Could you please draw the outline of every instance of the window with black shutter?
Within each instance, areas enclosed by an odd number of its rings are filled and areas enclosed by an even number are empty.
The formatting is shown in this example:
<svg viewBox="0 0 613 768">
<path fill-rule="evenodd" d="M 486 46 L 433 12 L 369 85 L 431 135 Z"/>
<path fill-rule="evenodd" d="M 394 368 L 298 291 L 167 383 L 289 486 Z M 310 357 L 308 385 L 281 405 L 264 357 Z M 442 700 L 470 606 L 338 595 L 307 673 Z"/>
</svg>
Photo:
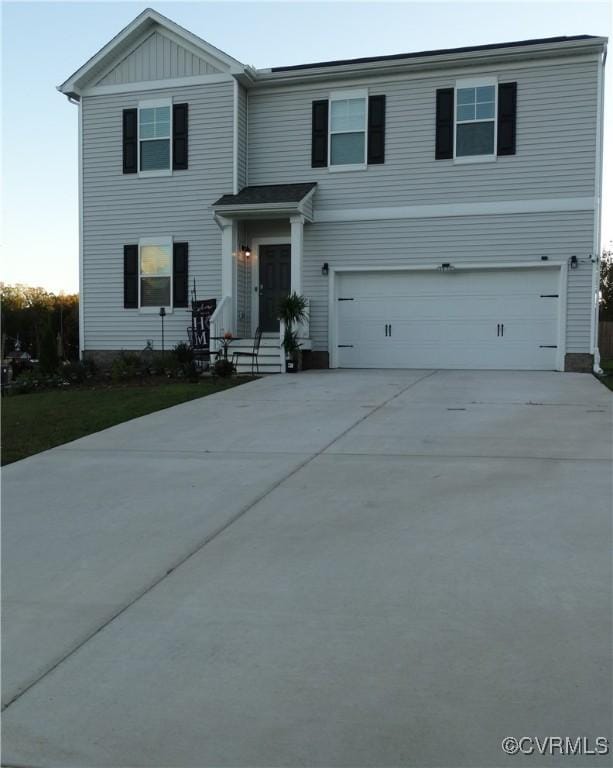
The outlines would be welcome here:
<svg viewBox="0 0 613 768">
<path fill-rule="evenodd" d="M 385 95 L 369 96 L 368 117 L 368 143 L 367 164 L 380 164 L 384 163 L 385 148 L 385 115 L 386 99 Z"/>
<path fill-rule="evenodd" d="M 510 82 L 508 83 L 501 83 L 498 87 L 498 120 L 497 155 L 513 155 L 516 151 L 516 122 L 517 100 L 517 82 Z"/>
<path fill-rule="evenodd" d="M 188 103 L 173 105 L 173 170 L 186 170 L 188 167 Z"/>
<path fill-rule="evenodd" d="M 173 307 L 188 307 L 188 242 L 176 242 L 173 246 Z"/>
<path fill-rule="evenodd" d="M 139 248 L 138 244 L 124 245 L 124 308 L 138 308 L 138 290 L 139 268 Z"/>
<path fill-rule="evenodd" d="M 436 123 L 435 146 L 435 159 L 449 159 L 453 158 L 454 103 L 454 88 L 445 88 L 436 90 Z"/>
<path fill-rule="evenodd" d="M 311 167 L 327 167 L 328 161 L 328 99 L 315 101 L 312 104 L 312 150 Z"/>
<path fill-rule="evenodd" d="M 138 169 L 138 136 L 137 125 L 138 113 L 137 109 L 125 109 L 123 112 L 123 174 L 137 173 Z"/>
</svg>

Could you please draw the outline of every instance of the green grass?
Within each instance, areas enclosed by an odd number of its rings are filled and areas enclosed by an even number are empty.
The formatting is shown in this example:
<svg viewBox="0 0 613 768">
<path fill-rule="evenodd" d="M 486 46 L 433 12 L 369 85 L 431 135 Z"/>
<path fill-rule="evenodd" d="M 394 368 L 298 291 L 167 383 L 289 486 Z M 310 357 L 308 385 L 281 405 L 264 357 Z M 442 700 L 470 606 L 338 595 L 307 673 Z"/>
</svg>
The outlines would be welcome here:
<svg viewBox="0 0 613 768">
<path fill-rule="evenodd" d="M 101 385 L 87 389 L 52 390 L 39 393 L 2 396 L 2 440 L 1 463 L 4 465 L 120 423 L 152 412 L 227 389 L 245 381 L 234 380 L 209 380 L 197 383 L 179 382 L 149 382 L 145 385 Z"/>
<path fill-rule="evenodd" d="M 613 390 L 613 359 L 606 359 L 600 361 L 600 366 L 603 370 L 603 374 L 598 377 L 601 382 L 610 389 Z"/>
</svg>

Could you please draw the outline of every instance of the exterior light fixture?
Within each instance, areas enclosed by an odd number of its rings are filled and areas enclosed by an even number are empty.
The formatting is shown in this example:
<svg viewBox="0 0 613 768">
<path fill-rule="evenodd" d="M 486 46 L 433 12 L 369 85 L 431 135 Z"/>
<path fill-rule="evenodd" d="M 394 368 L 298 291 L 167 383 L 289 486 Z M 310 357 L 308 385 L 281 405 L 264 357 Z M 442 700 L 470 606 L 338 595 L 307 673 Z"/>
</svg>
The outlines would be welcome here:
<svg viewBox="0 0 613 768">
<path fill-rule="evenodd" d="M 549 257 L 547 256 L 541 256 L 541 261 L 548 261 L 549 259 Z"/>
<path fill-rule="evenodd" d="M 570 268 L 573 269 L 577 269 L 578 265 L 578 259 L 576 255 L 574 255 L 570 257 Z"/>
<path fill-rule="evenodd" d="M 321 273 L 323 276 L 327 276 L 329 273 L 329 266 L 328 262 L 324 262 L 321 269 Z"/>
<path fill-rule="evenodd" d="M 250 247 L 246 245 L 242 245 L 241 248 L 242 251 L 245 256 L 245 257 L 249 258 L 250 257 L 252 252 Z"/>
</svg>

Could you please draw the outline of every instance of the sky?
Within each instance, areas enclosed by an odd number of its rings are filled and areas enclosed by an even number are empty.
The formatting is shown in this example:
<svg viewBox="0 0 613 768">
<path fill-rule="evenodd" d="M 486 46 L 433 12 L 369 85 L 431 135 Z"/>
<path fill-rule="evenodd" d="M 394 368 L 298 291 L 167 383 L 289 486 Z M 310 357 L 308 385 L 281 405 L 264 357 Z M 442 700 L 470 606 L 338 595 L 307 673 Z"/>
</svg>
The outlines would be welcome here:
<svg viewBox="0 0 613 768">
<path fill-rule="evenodd" d="M 55 89 L 148 5 L 239 60 L 259 68 L 337 59 L 563 35 L 587 34 L 611 36 L 611 3 L 586 0 L 566 3 L 554 1 L 486 2 L 292 2 L 148 2 L 5 2 L 1 4 L 2 48 L 2 257 L 0 281 L 41 286 L 54 292 L 78 290 L 77 108 Z M 612 248 L 613 232 L 613 79 L 609 59 L 605 103 L 605 161 L 603 215 L 603 246 Z"/>
</svg>

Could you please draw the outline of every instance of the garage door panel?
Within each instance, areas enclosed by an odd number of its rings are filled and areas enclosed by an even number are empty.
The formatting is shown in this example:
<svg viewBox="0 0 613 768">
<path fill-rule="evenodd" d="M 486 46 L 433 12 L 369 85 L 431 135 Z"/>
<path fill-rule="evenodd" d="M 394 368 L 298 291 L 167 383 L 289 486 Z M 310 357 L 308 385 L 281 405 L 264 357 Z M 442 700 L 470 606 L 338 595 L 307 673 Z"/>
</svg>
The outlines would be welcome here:
<svg viewBox="0 0 613 768">
<path fill-rule="evenodd" d="M 338 362 L 340 367 L 478 368 L 555 369 L 557 356 L 559 270 L 544 269 L 490 270 L 443 273 L 433 271 L 402 273 L 349 273 L 339 276 L 339 295 L 352 301 L 337 302 Z"/>
</svg>

